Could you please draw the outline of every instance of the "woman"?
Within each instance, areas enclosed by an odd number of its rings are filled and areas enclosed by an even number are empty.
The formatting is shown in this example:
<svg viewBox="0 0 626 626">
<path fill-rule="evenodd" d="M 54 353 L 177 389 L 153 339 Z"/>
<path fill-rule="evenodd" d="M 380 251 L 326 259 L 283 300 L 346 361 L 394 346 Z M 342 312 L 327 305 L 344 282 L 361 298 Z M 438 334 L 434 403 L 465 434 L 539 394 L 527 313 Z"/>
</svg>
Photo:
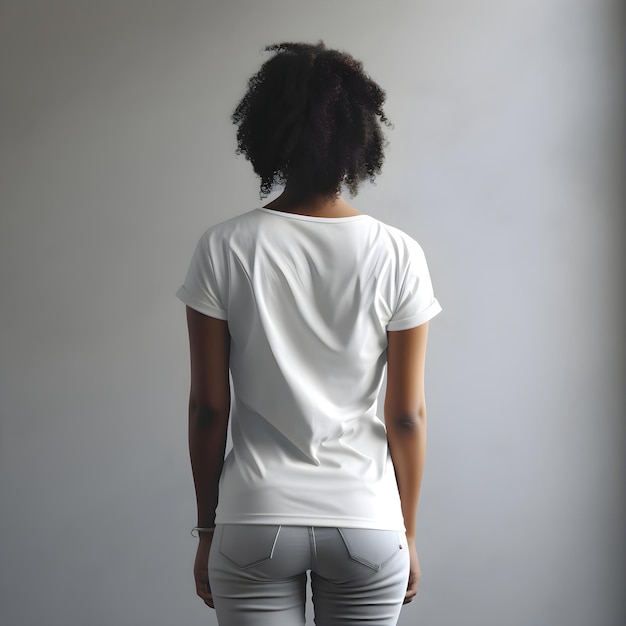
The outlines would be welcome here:
<svg viewBox="0 0 626 626">
<path fill-rule="evenodd" d="M 441 310 L 433 292 L 423 251 L 408 235 L 356 210 L 340 196 L 343 184 L 355 195 L 359 183 L 380 173 L 383 157 L 384 93 L 353 57 L 320 44 L 283 43 L 265 48 L 275 53 L 249 81 L 248 90 L 233 113 L 239 152 L 251 161 L 265 197 L 277 182 L 285 191 L 274 201 L 208 229 L 197 245 L 184 285 L 177 294 L 187 306 L 191 359 L 189 446 L 197 499 L 199 543 L 194 570 L 198 595 L 216 611 L 220 625 L 282 626 L 304 624 L 305 586 L 310 571 L 317 626 L 362 624 L 395 625 L 402 605 L 414 598 L 421 572 L 414 539 L 417 507 L 425 453 L 426 421 L 424 367 L 429 320 Z M 384 420 L 376 416 L 376 402 L 386 367 L 387 381 Z M 229 415 L 232 419 L 233 447 L 224 461 Z"/>
</svg>

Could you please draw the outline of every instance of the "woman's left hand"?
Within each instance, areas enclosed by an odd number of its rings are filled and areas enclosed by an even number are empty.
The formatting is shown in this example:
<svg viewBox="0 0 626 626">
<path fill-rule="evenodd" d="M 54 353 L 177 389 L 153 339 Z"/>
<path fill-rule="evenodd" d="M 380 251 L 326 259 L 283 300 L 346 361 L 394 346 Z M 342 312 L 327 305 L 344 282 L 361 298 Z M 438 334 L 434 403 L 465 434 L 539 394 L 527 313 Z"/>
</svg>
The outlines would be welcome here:
<svg viewBox="0 0 626 626">
<path fill-rule="evenodd" d="M 208 560 L 213 536 L 213 532 L 201 532 L 199 535 L 199 542 L 194 565 L 194 575 L 197 595 L 210 607 L 214 609 L 214 604 L 209 581 L 208 570 Z"/>
</svg>

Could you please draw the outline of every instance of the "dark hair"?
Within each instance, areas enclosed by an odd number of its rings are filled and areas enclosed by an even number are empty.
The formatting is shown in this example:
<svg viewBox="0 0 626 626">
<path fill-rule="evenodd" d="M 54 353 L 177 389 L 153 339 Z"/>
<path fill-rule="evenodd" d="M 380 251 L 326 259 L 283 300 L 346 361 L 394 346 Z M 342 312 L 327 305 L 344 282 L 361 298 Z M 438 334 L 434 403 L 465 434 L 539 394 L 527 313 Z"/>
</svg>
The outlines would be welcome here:
<svg viewBox="0 0 626 626">
<path fill-rule="evenodd" d="M 360 182 L 367 179 L 372 181 L 381 170 L 386 143 L 380 124 L 390 125 L 382 110 L 386 93 L 364 72 L 362 64 L 347 53 L 328 49 L 321 40 L 318 44 L 283 43 L 266 46 L 265 50 L 276 52 L 248 82 L 248 90 L 230 117 L 237 128 L 237 154 L 242 154 L 249 160 L 260 179 L 261 197 L 268 196 L 275 184 L 288 183 L 294 186 L 302 198 L 318 195 L 335 195 L 344 183 L 354 196 Z"/>
</svg>

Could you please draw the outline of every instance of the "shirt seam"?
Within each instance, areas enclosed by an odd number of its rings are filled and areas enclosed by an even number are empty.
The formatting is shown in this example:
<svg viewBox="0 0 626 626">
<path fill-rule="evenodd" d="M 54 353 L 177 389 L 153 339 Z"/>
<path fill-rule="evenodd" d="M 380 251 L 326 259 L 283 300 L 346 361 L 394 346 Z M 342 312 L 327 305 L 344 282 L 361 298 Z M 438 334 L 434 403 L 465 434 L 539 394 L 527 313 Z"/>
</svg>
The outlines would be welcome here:
<svg viewBox="0 0 626 626">
<path fill-rule="evenodd" d="M 338 218 L 322 217 L 284 212 L 266 208 L 264 207 L 257 207 L 256 210 L 268 214 L 283 218 L 292 219 L 314 223 L 346 223 L 354 221 L 359 221 L 370 216 L 366 214 L 361 214 L 349 216 L 337 217 Z"/>
</svg>

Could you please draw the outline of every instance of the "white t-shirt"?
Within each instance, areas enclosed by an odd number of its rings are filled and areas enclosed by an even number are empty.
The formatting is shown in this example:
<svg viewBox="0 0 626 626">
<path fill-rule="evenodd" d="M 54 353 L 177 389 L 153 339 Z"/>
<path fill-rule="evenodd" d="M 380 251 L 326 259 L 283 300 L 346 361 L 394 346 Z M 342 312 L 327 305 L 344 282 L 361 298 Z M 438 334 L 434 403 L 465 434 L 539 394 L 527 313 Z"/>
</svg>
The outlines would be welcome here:
<svg viewBox="0 0 626 626">
<path fill-rule="evenodd" d="M 424 254 L 418 243 L 403 232 L 364 214 L 336 219 L 306 216 L 259 208 L 209 228 L 197 245 L 184 284 L 176 294 L 186 305 L 206 315 L 228 321 L 231 338 L 230 367 L 233 384 L 231 419 L 233 447 L 227 456 L 221 477 L 216 523 L 241 523 L 373 528 L 405 531 L 400 502 L 383 419 L 376 414 L 377 400 L 386 366 L 387 330 L 404 330 L 427 322 L 442 309 L 435 298 Z"/>
</svg>

